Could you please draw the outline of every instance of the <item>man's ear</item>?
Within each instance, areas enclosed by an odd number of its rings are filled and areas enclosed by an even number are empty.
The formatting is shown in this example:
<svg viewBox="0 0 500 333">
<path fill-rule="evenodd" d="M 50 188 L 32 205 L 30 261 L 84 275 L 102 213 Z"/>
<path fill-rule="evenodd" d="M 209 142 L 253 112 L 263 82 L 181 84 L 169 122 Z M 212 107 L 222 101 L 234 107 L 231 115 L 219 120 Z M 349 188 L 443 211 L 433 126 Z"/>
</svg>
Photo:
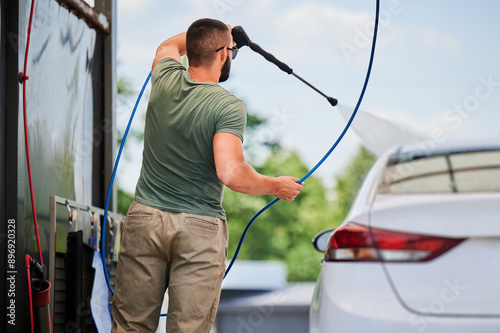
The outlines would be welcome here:
<svg viewBox="0 0 500 333">
<path fill-rule="evenodd" d="M 219 53 L 220 61 L 221 59 L 222 64 L 224 63 L 227 57 L 227 52 L 229 51 L 225 48 L 223 48 Z"/>
</svg>

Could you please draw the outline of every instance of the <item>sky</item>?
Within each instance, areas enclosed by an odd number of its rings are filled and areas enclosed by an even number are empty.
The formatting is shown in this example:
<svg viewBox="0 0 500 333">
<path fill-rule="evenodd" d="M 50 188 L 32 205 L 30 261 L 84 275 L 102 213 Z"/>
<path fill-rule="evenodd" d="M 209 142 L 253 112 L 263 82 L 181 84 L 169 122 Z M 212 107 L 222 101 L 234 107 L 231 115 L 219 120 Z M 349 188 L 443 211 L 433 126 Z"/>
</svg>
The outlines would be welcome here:
<svg viewBox="0 0 500 333">
<path fill-rule="evenodd" d="M 136 93 L 129 103 L 119 107 L 117 125 L 123 132 L 137 95 L 150 70 L 157 46 L 166 39 L 187 29 L 192 22 L 203 17 L 215 18 L 234 26 L 241 25 L 252 41 L 287 64 L 299 75 L 330 96 L 337 98 L 342 107 L 332 107 L 324 98 L 247 47 L 243 47 L 233 63 L 229 80 L 221 85 L 244 101 L 248 112 L 267 118 L 270 124 L 257 137 L 245 137 L 245 140 L 277 139 L 287 148 L 296 150 L 309 168 L 313 167 L 331 147 L 346 124 L 344 116 L 356 105 L 364 82 L 369 60 L 376 0 L 303 1 L 299 0 L 195 0 L 177 1 L 155 0 L 119 0 L 117 6 L 118 41 L 117 46 L 118 76 L 128 80 Z M 352 126 L 359 131 L 350 130 L 331 156 L 315 173 L 329 186 L 335 185 L 335 176 L 342 172 L 361 146 L 378 134 L 384 134 L 387 140 L 378 146 L 421 142 L 432 143 L 500 138 L 500 42 L 500 22 L 497 18 L 500 8 L 499 1 L 381 0 L 379 30 L 372 72 L 359 113 Z M 132 192 L 139 175 L 142 152 L 141 145 L 131 142 L 125 146 L 126 162 L 120 164 L 118 175 L 120 185 Z M 143 126 L 140 113 L 132 126 L 140 131 Z M 144 97 L 138 112 L 143 114 L 148 100 Z M 402 133 L 419 133 L 413 137 Z M 364 120 L 364 128 L 356 126 Z M 400 129 L 390 133 L 391 127 Z M 384 121 L 391 126 L 380 126 Z"/>
</svg>

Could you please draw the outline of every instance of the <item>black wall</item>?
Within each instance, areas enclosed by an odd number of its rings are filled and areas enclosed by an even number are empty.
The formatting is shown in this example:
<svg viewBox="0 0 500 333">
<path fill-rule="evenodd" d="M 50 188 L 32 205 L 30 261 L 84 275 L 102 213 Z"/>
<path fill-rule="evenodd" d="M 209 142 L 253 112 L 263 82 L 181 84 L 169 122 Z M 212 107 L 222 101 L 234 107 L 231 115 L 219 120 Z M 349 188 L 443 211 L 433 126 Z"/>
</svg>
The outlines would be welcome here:
<svg viewBox="0 0 500 333">
<path fill-rule="evenodd" d="M 115 71 L 111 66 L 105 66 L 108 36 L 101 34 L 54 0 L 37 0 L 36 4 L 28 59 L 27 104 L 28 131 L 32 173 L 40 239 L 44 262 L 49 268 L 49 234 L 50 196 L 54 195 L 76 201 L 83 204 L 103 207 L 107 183 L 105 170 L 113 156 L 105 156 L 105 146 L 113 146 L 114 127 L 104 99 L 109 83 L 104 81 L 106 71 Z M 9 221 L 15 221 L 16 235 L 16 256 L 15 269 L 10 269 L 3 264 L 0 274 L 1 283 L 0 292 L 0 332 L 29 332 L 29 316 L 27 283 L 24 266 L 24 255 L 29 254 L 34 258 L 38 258 L 26 163 L 21 86 L 18 81 L 18 75 L 23 66 L 31 0 L 0 0 L 0 155 L 0 256 L 3 263 L 7 263 L 8 229 Z M 9 283 L 7 279 L 10 271 L 15 271 L 16 327 L 9 324 L 7 314 Z"/>
</svg>

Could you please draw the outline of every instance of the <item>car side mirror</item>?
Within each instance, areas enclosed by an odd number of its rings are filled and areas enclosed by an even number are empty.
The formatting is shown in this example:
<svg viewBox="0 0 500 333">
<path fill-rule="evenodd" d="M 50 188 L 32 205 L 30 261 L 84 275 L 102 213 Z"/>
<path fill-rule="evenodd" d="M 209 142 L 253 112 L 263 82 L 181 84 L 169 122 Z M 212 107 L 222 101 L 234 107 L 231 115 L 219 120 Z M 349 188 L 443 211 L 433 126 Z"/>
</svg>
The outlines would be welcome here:
<svg viewBox="0 0 500 333">
<path fill-rule="evenodd" d="M 316 250 L 320 252 L 325 252 L 328 244 L 328 241 L 331 235 L 335 229 L 329 229 L 319 233 L 312 239 L 312 243 Z"/>
</svg>

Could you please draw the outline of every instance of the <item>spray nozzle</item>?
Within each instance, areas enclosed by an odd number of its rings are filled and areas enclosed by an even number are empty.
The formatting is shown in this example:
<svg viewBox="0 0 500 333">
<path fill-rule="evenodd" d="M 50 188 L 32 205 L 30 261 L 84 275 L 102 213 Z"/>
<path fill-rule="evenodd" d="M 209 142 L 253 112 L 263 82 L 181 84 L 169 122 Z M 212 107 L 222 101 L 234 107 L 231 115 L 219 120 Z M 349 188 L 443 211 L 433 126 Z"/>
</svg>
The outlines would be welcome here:
<svg viewBox="0 0 500 333">
<path fill-rule="evenodd" d="M 288 74 L 292 74 L 304 83 L 313 89 L 327 99 L 332 106 L 336 106 L 338 102 L 337 99 L 328 96 L 308 82 L 293 72 L 292 68 L 291 68 L 286 64 L 280 61 L 273 55 L 269 53 L 264 50 L 257 44 L 251 41 L 248 36 L 244 30 L 241 26 L 234 26 L 231 32 L 235 43 L 237 48 L 239 49 L 244 46 L 248 46 L 254 51 L 260 54 L 267 60 L 273 63 L 280 68 L 280 69 Z"/>
<path fill-rule="evenodd" d="M 251 42 L 248 36 L 244 30 L 241 26 L 236 26 L 232 28 L 232 34 L 234 42 L 236 42 L 236 47 L 239 49 L 244 46 L 248 46 Z"/>
</svg>

